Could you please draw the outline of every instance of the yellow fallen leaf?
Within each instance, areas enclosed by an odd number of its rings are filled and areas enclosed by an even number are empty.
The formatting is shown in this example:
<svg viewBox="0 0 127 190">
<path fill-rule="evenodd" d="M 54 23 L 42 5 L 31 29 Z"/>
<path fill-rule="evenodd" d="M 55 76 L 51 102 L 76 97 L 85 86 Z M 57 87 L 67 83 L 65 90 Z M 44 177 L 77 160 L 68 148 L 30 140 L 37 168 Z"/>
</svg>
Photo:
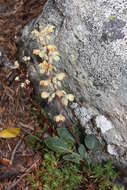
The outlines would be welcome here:
<svg viewBox="0 0 127 190">
<path fill-rule="evenodd" d="M 0 132 L 0 138 L 14 138 L 19 134 L 20 130 L 19 128 L 8 128 L 6 129 L 5 129 L 1 131 Z"/>
</svg>

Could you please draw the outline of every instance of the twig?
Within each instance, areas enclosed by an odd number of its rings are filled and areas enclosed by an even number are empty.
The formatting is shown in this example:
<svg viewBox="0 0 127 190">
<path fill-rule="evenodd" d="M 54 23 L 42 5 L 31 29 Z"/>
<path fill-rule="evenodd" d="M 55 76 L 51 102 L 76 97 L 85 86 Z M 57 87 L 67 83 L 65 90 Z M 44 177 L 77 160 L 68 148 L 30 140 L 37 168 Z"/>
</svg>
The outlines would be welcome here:
<svg viewBox="0 0 127 190">
<path fill-rule="evenodd" d="M 69 131 L 73 137 L 75 141 L 78 146 L 80 145 L 80 142 L 76 135 L 74 134 L 73 129 L 65 113 L 64 115 L 65 112 L 64 109 L 63 104 L 60 97 L 58 96 L 56 96 L 56 102 L 57 100 L 60 104 L 61 109 L 61 113 L 62 111 L 65 118 L 66 120 L 65 119 L 66 125 L 66 126 Z M 53 85 L 54 91 L 55 92 L 56 92 L 56 88 L 55 87 L 52 78 L 51 80 Z"/>
<path fill-rule="evenodd" d="M 37 160 L 31 165 L 33 166 L 31 166 L 26 170 L 24 174 L 20 176 L 20 178 L 9 187 L 5 188 L 5 190 L 11 190 L 25 177 L 29 172 L 30 174 L 30 172 L 36 165 L 41 159 L 41 158 Z"/>
<path fill-rule="evenodd" d="M 34 135 L 26 130 L 19 126 L 22 131 L 29 135 L 30 135 L 40 142 L 42 142 L 42 140 L 38 137 Z"/>
<path fill-rule="evenodd" d="M 80 142 L 77 136 L 74 134 L 72 126 L 71 126 L 69 121 L 65 115 L 64 115 L 66 119 L 65 124 L 66 122 L 66 126 L 71 134 L 75 140 L 75 141 L 78 146 L 80 145 Z"/>
<path fill-rule="evenodd" d="M 13 162 L 16 152 L 22 141 L 22 139 L 20 139 L 14 148 L 14 149 L 11 156 L 10 164 L 11 164 L 12 166 Z"/>
<path fill-rule="evenodd" d="M 63 107 L 63 104 L 60 97 L 57 96 L 57 99 L 55 100 L 59 101 L 61 108 L 61 109 L 66 120 L 65 119 L 66 126 L 69 131 L 73 137 L 75 141 L 78 146 L 80 145 L 80 142 L 77 136 L 74 134 L 73 129 L 69 121 L 67 116 L 66 115 L 65 111 Z"/>
<path fill-rule="evenodd" d="M 30 129 L 33 131 L 34 131 L 34 127 L 30 126 L 31 125 L 24 124 L 21 122 L 19 122 L 19 126 L 20 124 L 23 128 Z"/>
</svg>

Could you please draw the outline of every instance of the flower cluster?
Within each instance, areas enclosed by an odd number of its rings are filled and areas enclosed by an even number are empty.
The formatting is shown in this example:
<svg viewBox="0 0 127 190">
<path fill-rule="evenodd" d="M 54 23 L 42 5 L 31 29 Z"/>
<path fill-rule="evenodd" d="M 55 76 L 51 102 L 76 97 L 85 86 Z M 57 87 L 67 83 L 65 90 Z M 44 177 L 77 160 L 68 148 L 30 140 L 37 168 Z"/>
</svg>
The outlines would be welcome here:
<svg viewBox="0 0 127 190">
<path fill-rule="evenodd" d="M 41 80 L 40 83 L 42 90 L 41 96 L 43 99 L 47 99 L 49 104 L 54 98 L 55 98 L 61 101 L 61 103 L 65 106 L 67 106 L 69 102 L 70 101 L 74 101 L 74 96 L 71 94 L 67 94 L 62 88 L 62 82 L 66 77 L 65 73 L 61 72 L 62 73 L 57 73 L 57 68 L 56 70 L 55 63 L 56 63 L 60 60 L 60 56 L 55 45 L 53 44 L 51 44 L 51 35 L 50 35 L 54 30 L 54 26 L 50 26 L 50 25 L 42 29 L 39 30 L 41 31 L 34 30 L 32 33 L 32 34 L 37 41 L 40 48 L 39 49 L 35 49 L 33 50 L 33 54 L 40 57 L 41 58 L 41 62 L 39 64 L 40 73 L 43 74 L 45 74 L 47 76 L 46 80 Z M 65 117 L 61 114 L 58 115 L 54 117 L 54 119 L 57 122 L 61 122 L 65 121 Z"/>
</svg>

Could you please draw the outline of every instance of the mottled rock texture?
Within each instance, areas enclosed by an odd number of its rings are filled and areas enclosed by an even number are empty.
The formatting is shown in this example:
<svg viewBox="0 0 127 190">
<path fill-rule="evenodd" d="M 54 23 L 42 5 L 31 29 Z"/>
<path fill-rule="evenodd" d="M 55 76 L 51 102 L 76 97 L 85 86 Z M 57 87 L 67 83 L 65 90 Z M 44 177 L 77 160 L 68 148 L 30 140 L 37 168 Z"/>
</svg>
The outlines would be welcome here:
<svg viewBox="0 0 127 190">
<path fill-rule="evenodd" d="M 39 16 L 34 25 L 30 24 L 24 29 L 22 37 L 24 41 L 29 38 L 29 48 L 32 48 L 32 41 L 29 32 L 33 27 L 38 28 L 38 26 L 44 26 L 48 24 L 51 24 L 55 26 L 54 41 L 61 55 L 61 60 L 57 68 L 67 73 L 68 79 L 66 82 L 66 88 L 76 96 L 77 106 L 73 108 L 78 118 L 82 123 L 86 123 L 90 118 L 100 114 L 102 115 L 102 121 L 97 121 L 104 125 L 106 121 L 112 125 L 106 133 L 106 137 L 107 143 L 117 147 L 118 156 L 125 160 L 127 159 L 126 151 L 127 147 L 127 1 L 125 0 L 48 0 L 41 15 Z M 76 109 L 80 111 L 79 115 Z M 86 115 L 86 110 L 88 108 L 88 112 Z M 85 121 L 83 122 L 83 116 Z M 84 117 L 87 115 L 87 118 Z M 84 109 L 85 113 L 83 113 Z"/>
</svg>

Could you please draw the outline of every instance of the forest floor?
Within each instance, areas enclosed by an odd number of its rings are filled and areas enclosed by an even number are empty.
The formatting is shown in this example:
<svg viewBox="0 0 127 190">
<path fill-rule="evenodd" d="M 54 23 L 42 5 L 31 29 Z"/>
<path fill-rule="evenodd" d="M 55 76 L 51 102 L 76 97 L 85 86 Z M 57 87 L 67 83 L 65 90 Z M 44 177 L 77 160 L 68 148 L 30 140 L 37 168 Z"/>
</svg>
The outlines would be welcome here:
<svg viewBox="0 0 127 190">
<path fill-rule="evenodd" d="M 12 61 L 16 59 L 16 53 L 17 51 L 15 43 L 16 43 L 16 37 L 19 36 L 21 31 L 24 26 L 34 18 L 39 15 L 42 10 L 46 0 L 30 0 L 32 1 L 24 0 L 13 0 L 15 1 L 7 0 L 1 0 L 0 3 L 0 130 L 8 128 L 16 127 L 21 128 L 19 136 L 13 139 L 0 139 L 0 190 L 7 189 L 30 189 L 24 180 L 26 173 L 28 173 L 32 170 L 38 167 L 40 162 L 41 158 L 38 153 L 31 151 L 27 146 L 25 140 L 25 136 L 29 134 L 34 134 L 37 129 L 38 129 L 39 125 L 38 121 L 30 114 L 30 110 L 32 105 L 29 96 L 24 88 L 21 88 L 21 83 L 24 82 L 25 76 L 20 69 L 10 69 L 7 67 L 3 67 L 1 61 L 1 53 L 5 53 Z M 20 75 L 20 81 L 16 81 L 15 78 Z"/>
<path fill-rule="evenodd" d="M 31 116 L 30 112 L 31 104 L 30 99 L 25 89 L 20 86 L 23 81 L 16 81 L 15 79 L 16 75 L 20 73 L 22 80 L 24 80 L 24 75 L 19 70 L 15 69 L 8 69 L 3 66 L 0 70 L 0 130 L 12 127 L 16 127 L 21 128 L 20 134 L 18 137 L 11 139 L 0 139 L 0 190 L 5 189 L 16 189 L 17 185 L 17 189 L 28 189 L 25 180 L 25 175 L 36 168 L 37 168 L 41 160 L 39 153 L 32 152 L 27 146 L 25 140 L 25 136 L 29 134 L 33 134 L 37 131 L 39 127 L 39 123 L 35 118 Z M 13 185 L 15 188 L 12 188 Z"/>
<path fill-rule="evenodd" d="M 38 142 L 42 142 L 44 132 L 47 131 L 52 133 L 51 126 L 48 130 L 48 123 L 44 116 L 40 114 L 39 105 L 32 99 L 33 95 L 33 89 L 29 84 L 26 88 L 22 88 L 22 85 L 26 79 L 27 71 L 26 73 L 20 68 L 12 69 L 1 65 L 0 72 L 0 130 L 11 128 L 20 128 L 20 133 L 17 138 L 8 139 L 4 139 L 0 138 L 0 190 L 34 190 L 34 188 L 32 187 L 33 180 L 36 186 L 36 177 L 32 179 L 32 181 L 28 181 L 28 176 L 31 172 L 36 176 L 40 171 L 39 169 L 44 161 L 42 152 L 32 148 L 28 146 L 27 137 L 30 136 L 35 138 Z M 85 178 L 85 186 L 83 185 L 84 188 L 80 187 L 79 186 L 78 190 L 96 190 L 97 183 L 94 184 L 93 180 Z M 31 111 L 33 107 L 39 115 L 39 119 L 36 115 L 32 115 Z M 42 186 L 38 186 L 36 190 L 43 190 Z M 50 156 L 52 157 L 52 153 L 48 150 Z M 63 190 L 60 186 L 58 190 Z M 39 137 L 35 134 L 39 133 Z M 51 162 L 51 170 L 53 162 Z M 41 184 L 43 182 L 37 181 Z M 41 175 L 43 176 L 43 171 Z M 70 190 L 70 188 L 65 190 Z"/>
<path fill-rule="evenodd" d="M 76 188 L 63 188 L 58 186 L 60 182 L 54 174 L 59 172 L 60 178 L 64 181 L 61 184 L 65 183 L 66 175 L 69 175 L 70 180 L 69 184 L 74 186 L 75 182 L 75 178 L 79 184 L 78 178 L 82 176 L 82 182 L 76 190 L 102 190 L 99 186 L 103 184 L 107 187 L 103 190 L 111 190 L 112 182 L 110 182 L 110 177 L 114 176 L 114 172 L 112 166 L 109 162 L 106 167 L 99 165 L 94 167 L 94 171 L 91 167 L 85 173 L 74 164 L 70 162 L 64 164 L 63 158 L 61 161 L 61 155 L 59 158 L 59 162 L 55 153 L 44 146 L 44 134 L 48 134 L 52 135 L 56 134 L 51 126 L 51 122 L 45 114 L 41 112 L 40 108 L 40 104 L 35 100 L 34 92 L 31 84 L 23 85 L 27 79 L 28 75 L 27 68 L 17 67 L 13 66 L 9 66 L 11 67 L 0 65 L 0 130 L 11 128 L 20 128 L 20 133 L 16 138 L 8 139 L 0 138 L 0 190 L 43 190 L 43 184 L 44 176 L 48 175 L 45 182 L 49 185 L 57 181 L 58 190 L 73 190 Z M 75 173 L 70 179 L 71 171 Z M 53 173 L 51 181 L 50 180 L 50 172 Z M 46 169 L 42 163 L 47 164 Z M 56 166 L 54 169 L 54 163 L 55 162 Z M 96 180 L 96 176 L 98 177 Z M 51 190 L 55 188 L 51 188 Z M 29 136 L 31 139 L 30 141 Z M 45 157 L 43 156 L 48 155 Z"/>
</svg>

